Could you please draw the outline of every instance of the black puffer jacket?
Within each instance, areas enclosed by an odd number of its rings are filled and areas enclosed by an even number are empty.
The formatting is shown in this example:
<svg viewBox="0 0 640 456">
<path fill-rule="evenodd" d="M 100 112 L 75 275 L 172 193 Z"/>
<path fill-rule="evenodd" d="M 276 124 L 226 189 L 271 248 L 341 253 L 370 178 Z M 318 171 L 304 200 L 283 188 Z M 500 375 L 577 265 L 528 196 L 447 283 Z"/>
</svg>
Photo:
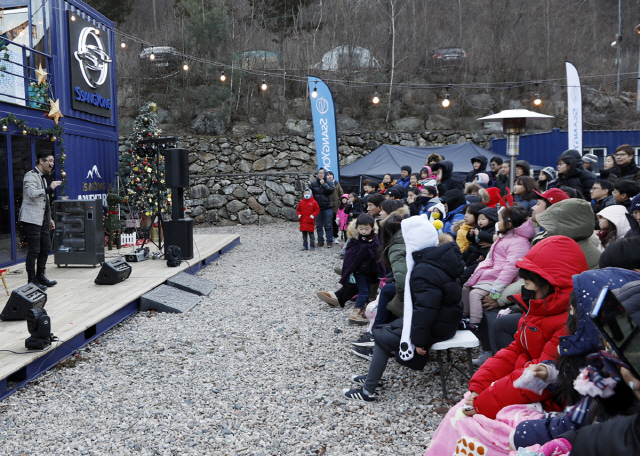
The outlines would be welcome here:
<svg viewBox="0 0 640 456">
<path fill-rule="evenodd" d="M 432 344 L 452 338 L 455 334 L 462 315 L 461 297 L 462 290 L 456 279 L 460 277 L 464 266 L 459 248 L 454 241 L 437 247 L 430 247 L 413 253 L 415 264 L 411 275 L 410 284 L 413 307 L 411 341 L 417 347 L 429 348 Z M 401 360 L 398 355 L 404 319 L 400 318 L 387 325 L 376 327 L 373 330 L 375 341 L 382 349 L 389 353 L 395 351 L 397 361 L 405 366 L 418 370 L 423 369 L 429 357 L 416 354 L 408 363 Z"/>
<path fill-rule="evenodd" d="M 317 179 L 310 184 L 313 195 L 319 206 L 320 210 L 332 209 L 333 207 L 332 195 L 335 188 L 334 182 L 325 179 L 323 184 L 321 184 L 319 179 Z"/>
<path fill-rule="evenodd" d="M 623 167 L 616 166 L 616 167 L 612 169 L 609 176 L 609 180 L 614 184 L 620 181 L 625 180 L 635 181 L 636 184 L 640 186 L 640 168 L 633 161 L 627 165 Z"/>
<path fill-rule="evenodd" d="M 568 155 L 574 157 L 576 160 L 576 168 L 579 172 L 579 178 L 581 186 L 581 190 L 586 200 L 590 201 L 590 192 L 593 185 L 596 181 L 595 175 L 584 168 L 581 154 L 576 150 L 568 150 L 562 153 L 560 157 Z"/>
<path fill-rule="evenodd" d="M 472 158 L 471 159 L 472 166 L 476 162 L 480 162 L 480 165 L 479 169 L 474 169 L 468 173 L 466 177 L 464 182 L 468 182 L 473 183 L 474 178 L 477 174 L 482 173 L 488 173 L 486 169 L 488 161 L 487 156 L 479 155 Z"/>
<path fill-rule="evenodd" d="M 443 160 L 435 164 L 432 169 L 434 173 L 435 172 L 442 168 L 442 178 L 440 183 L 438 187 L 439 196 L 443 196 L 448 190 L 457 189 L 462 190 L 462 186 L 460 182 L 456 181 L 452 176 L 454 166 L 452 162 L 447 160 Z"/>
</svg>

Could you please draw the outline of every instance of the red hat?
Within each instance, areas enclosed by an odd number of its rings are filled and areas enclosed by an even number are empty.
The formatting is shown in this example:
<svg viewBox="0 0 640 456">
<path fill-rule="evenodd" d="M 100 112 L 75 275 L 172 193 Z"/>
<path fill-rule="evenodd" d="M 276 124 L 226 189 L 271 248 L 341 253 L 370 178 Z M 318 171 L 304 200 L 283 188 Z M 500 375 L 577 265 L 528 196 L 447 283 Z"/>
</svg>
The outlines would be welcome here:
<svg viewBox="0 0 640 456">
<path fill-rule="evenodd" d="M 543 193 L 539 193 L 541 192 L 534 190 L 532 191 L 540 197 L 540 198 L 544 199 L 552 205 L 559 202 L 570 198 L 567 193 L 557 188 L 553 188 Z"/>
<path fill-rule="evenodd" d="M 493 207 L 494 208 L 496 207 L 496 203 L 498 203 L 503 207 L 505 206 L 505 202 L 501 195 L 500 189 L 499 189 L 495 187 L 491 187 L 486 189 L 486 190 L 490 197 L 490 201 L 488 203 L 484 203 L 489 207 Z"/>
</svg>

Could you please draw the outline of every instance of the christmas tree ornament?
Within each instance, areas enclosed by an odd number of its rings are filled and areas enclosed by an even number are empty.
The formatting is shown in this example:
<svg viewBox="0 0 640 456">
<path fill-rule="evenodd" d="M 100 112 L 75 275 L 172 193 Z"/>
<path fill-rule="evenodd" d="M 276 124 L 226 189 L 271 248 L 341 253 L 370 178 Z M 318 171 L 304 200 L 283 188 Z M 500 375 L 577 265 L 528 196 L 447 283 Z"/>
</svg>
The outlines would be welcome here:
<svg viewBox="0 0 640 456">
<path fill-rule="evenodd" d="M 50 111 L 47 116 L 54 119 L 56 125 L 58 125 L 59 119 L 63 117 L 59 107 L 59 99 L 55 101 L 50 98 L 49 99 L 50 107 L 51 107 Z"/>
<path fill-rule="evenodd" d="M 67 175 L 65 171 L 61 171 L 61 173 L 60 174 L 62 179 L 65 179 Z"/>
<path fill-rule="evenodd" d="M 66 160 L 66 154 L 64 153 L 62 153 L 60 157 L 63 161 Z"/>
<path fill-rule="evenodd" d="M 142 119 L 145 121 L 143 122 L 148 122 L 148 118 L 146 117 Z"/>
<path fill-rule="evenodd" d="M 22 134 L 26 136 L 27 134 L 27 130 L 23 130 L 22 133 Z"/>
<path fill-rule="evenodd" d="M 2 126 L 2 131 L 5 132 L 8 130 L 7 126 L 5 125 Z"/>
<path fill-rule="evenodd" d="M 57 138 L 56 136 L 52 136 L 51 139 L 52 142 L 54 142 L 58 139 Z"/>
<path fill-rule="evenodd" d="M 40 63 L 38 68 L 35 72 L 37 77 L 38 85 L 42 84 L 46 84 L 46 78 L 48 73 L 43 69 L 41 64 Z"/>
</svg>

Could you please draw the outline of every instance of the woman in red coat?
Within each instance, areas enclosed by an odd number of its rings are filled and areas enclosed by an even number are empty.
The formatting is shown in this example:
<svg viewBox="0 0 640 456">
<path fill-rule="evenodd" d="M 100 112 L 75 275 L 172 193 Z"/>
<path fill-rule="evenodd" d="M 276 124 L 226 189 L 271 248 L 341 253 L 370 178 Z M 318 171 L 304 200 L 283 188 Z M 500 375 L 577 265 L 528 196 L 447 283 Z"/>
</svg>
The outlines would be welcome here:
<svg viewBox="0 0 640 456">
<path fill-rule="evenodd" d="M 297 214 L 300 225 L 300 230 L 303 236 L 303 248 L 300 250 L 309 250 L 308 239 L 308 236 L 310 241 L 310 250 L 315 250 L 315 238 L 314 233 L 316 225 L 315 220 L 320 211 L 319 205 L 314 198 L 310 189 L 305 189 L 303 198 L 300 202 L 297 208 Z"/>
<path fill-rule="evenodd" d="M 559 337 L 566 334 L 566 323 L 568 315 L 570 293 L 573 288 L 572 276 L 588 269 L 586 259 L 578 244 L 567 236 L 552 236 L 537 244 L 522 258 L 515 263 L 520 270 L 519 274 L 525 282 L 522 292 L 509 298 L 523 308 L 524 313 L 519 322 L 514 342 L 486 361 L 473 376 L 469 384 L 470 394 L 465 403 L 474 408 L 465 412 L 469 416 L 478 413 L 494 420 L 500 410 L 509 405 L 539 402 L 549 411 L 559 410 L 558 405 L 551 400 L 551 395 L 546 389 L 541 396 L 525 389 L 518 389 L 513 386 L 513 382 L 518 379 L 529 364 L 537 364 L 546 360 L 555 360 L 558 356 Z"/>
</svg>

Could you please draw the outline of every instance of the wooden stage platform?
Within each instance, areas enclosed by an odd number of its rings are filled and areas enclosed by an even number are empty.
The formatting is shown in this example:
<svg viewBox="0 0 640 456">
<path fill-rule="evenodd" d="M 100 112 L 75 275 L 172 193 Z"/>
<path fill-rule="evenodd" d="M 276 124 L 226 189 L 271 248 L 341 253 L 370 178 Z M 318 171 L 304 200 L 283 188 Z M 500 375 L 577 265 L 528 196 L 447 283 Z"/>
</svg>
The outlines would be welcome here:
<svg viewBox="0 0 640 456">
<path fill-rule="evenodd" d="M 40 375 L 74 352 L 76 348 L 82 347 L 139 310 L 139 297 L 162 284 L 169 278 L 183 271 L 193 274 L 236 246 L 241 241 L 238 235 L 218 235 L 194 234 L 194 258 L 174 268 L 167 267 L 165 260 L 149 260 L 138 263 L 131 263 L 132 273 L 128 279 L 116 285 L 95 285 L 94 281 L 100 269 L 86 266 L 56 268 L 51 254 L 47 268 L 47 277 L 59 283 L 46 291 L 48 298 L 45 309 L 51 318 L 52 333 L 63 342 L 55 342 L 44 352 L 29 352 L 24 345 L 24 340 L 29 337 L 26 321 L 0 321 L 0 401 Z M 12 290 L 26 284 L 26 271 L 22 274 L 9 274 L 5 277 L 8 287 Z M 105 251 L 108 262 L 120 254 L 132 253 L 133 247 L 120 250 Z M 4 308 L 9 296 L 0 287 L 0 313 Z M 24 263 L 10 267 L 11 271 L 24 269 Z M 8 350 L 21 353 L 16 354 L 3 350 Z M 155 246 L 151 245 L 152 253 Z"/>
</svg>

